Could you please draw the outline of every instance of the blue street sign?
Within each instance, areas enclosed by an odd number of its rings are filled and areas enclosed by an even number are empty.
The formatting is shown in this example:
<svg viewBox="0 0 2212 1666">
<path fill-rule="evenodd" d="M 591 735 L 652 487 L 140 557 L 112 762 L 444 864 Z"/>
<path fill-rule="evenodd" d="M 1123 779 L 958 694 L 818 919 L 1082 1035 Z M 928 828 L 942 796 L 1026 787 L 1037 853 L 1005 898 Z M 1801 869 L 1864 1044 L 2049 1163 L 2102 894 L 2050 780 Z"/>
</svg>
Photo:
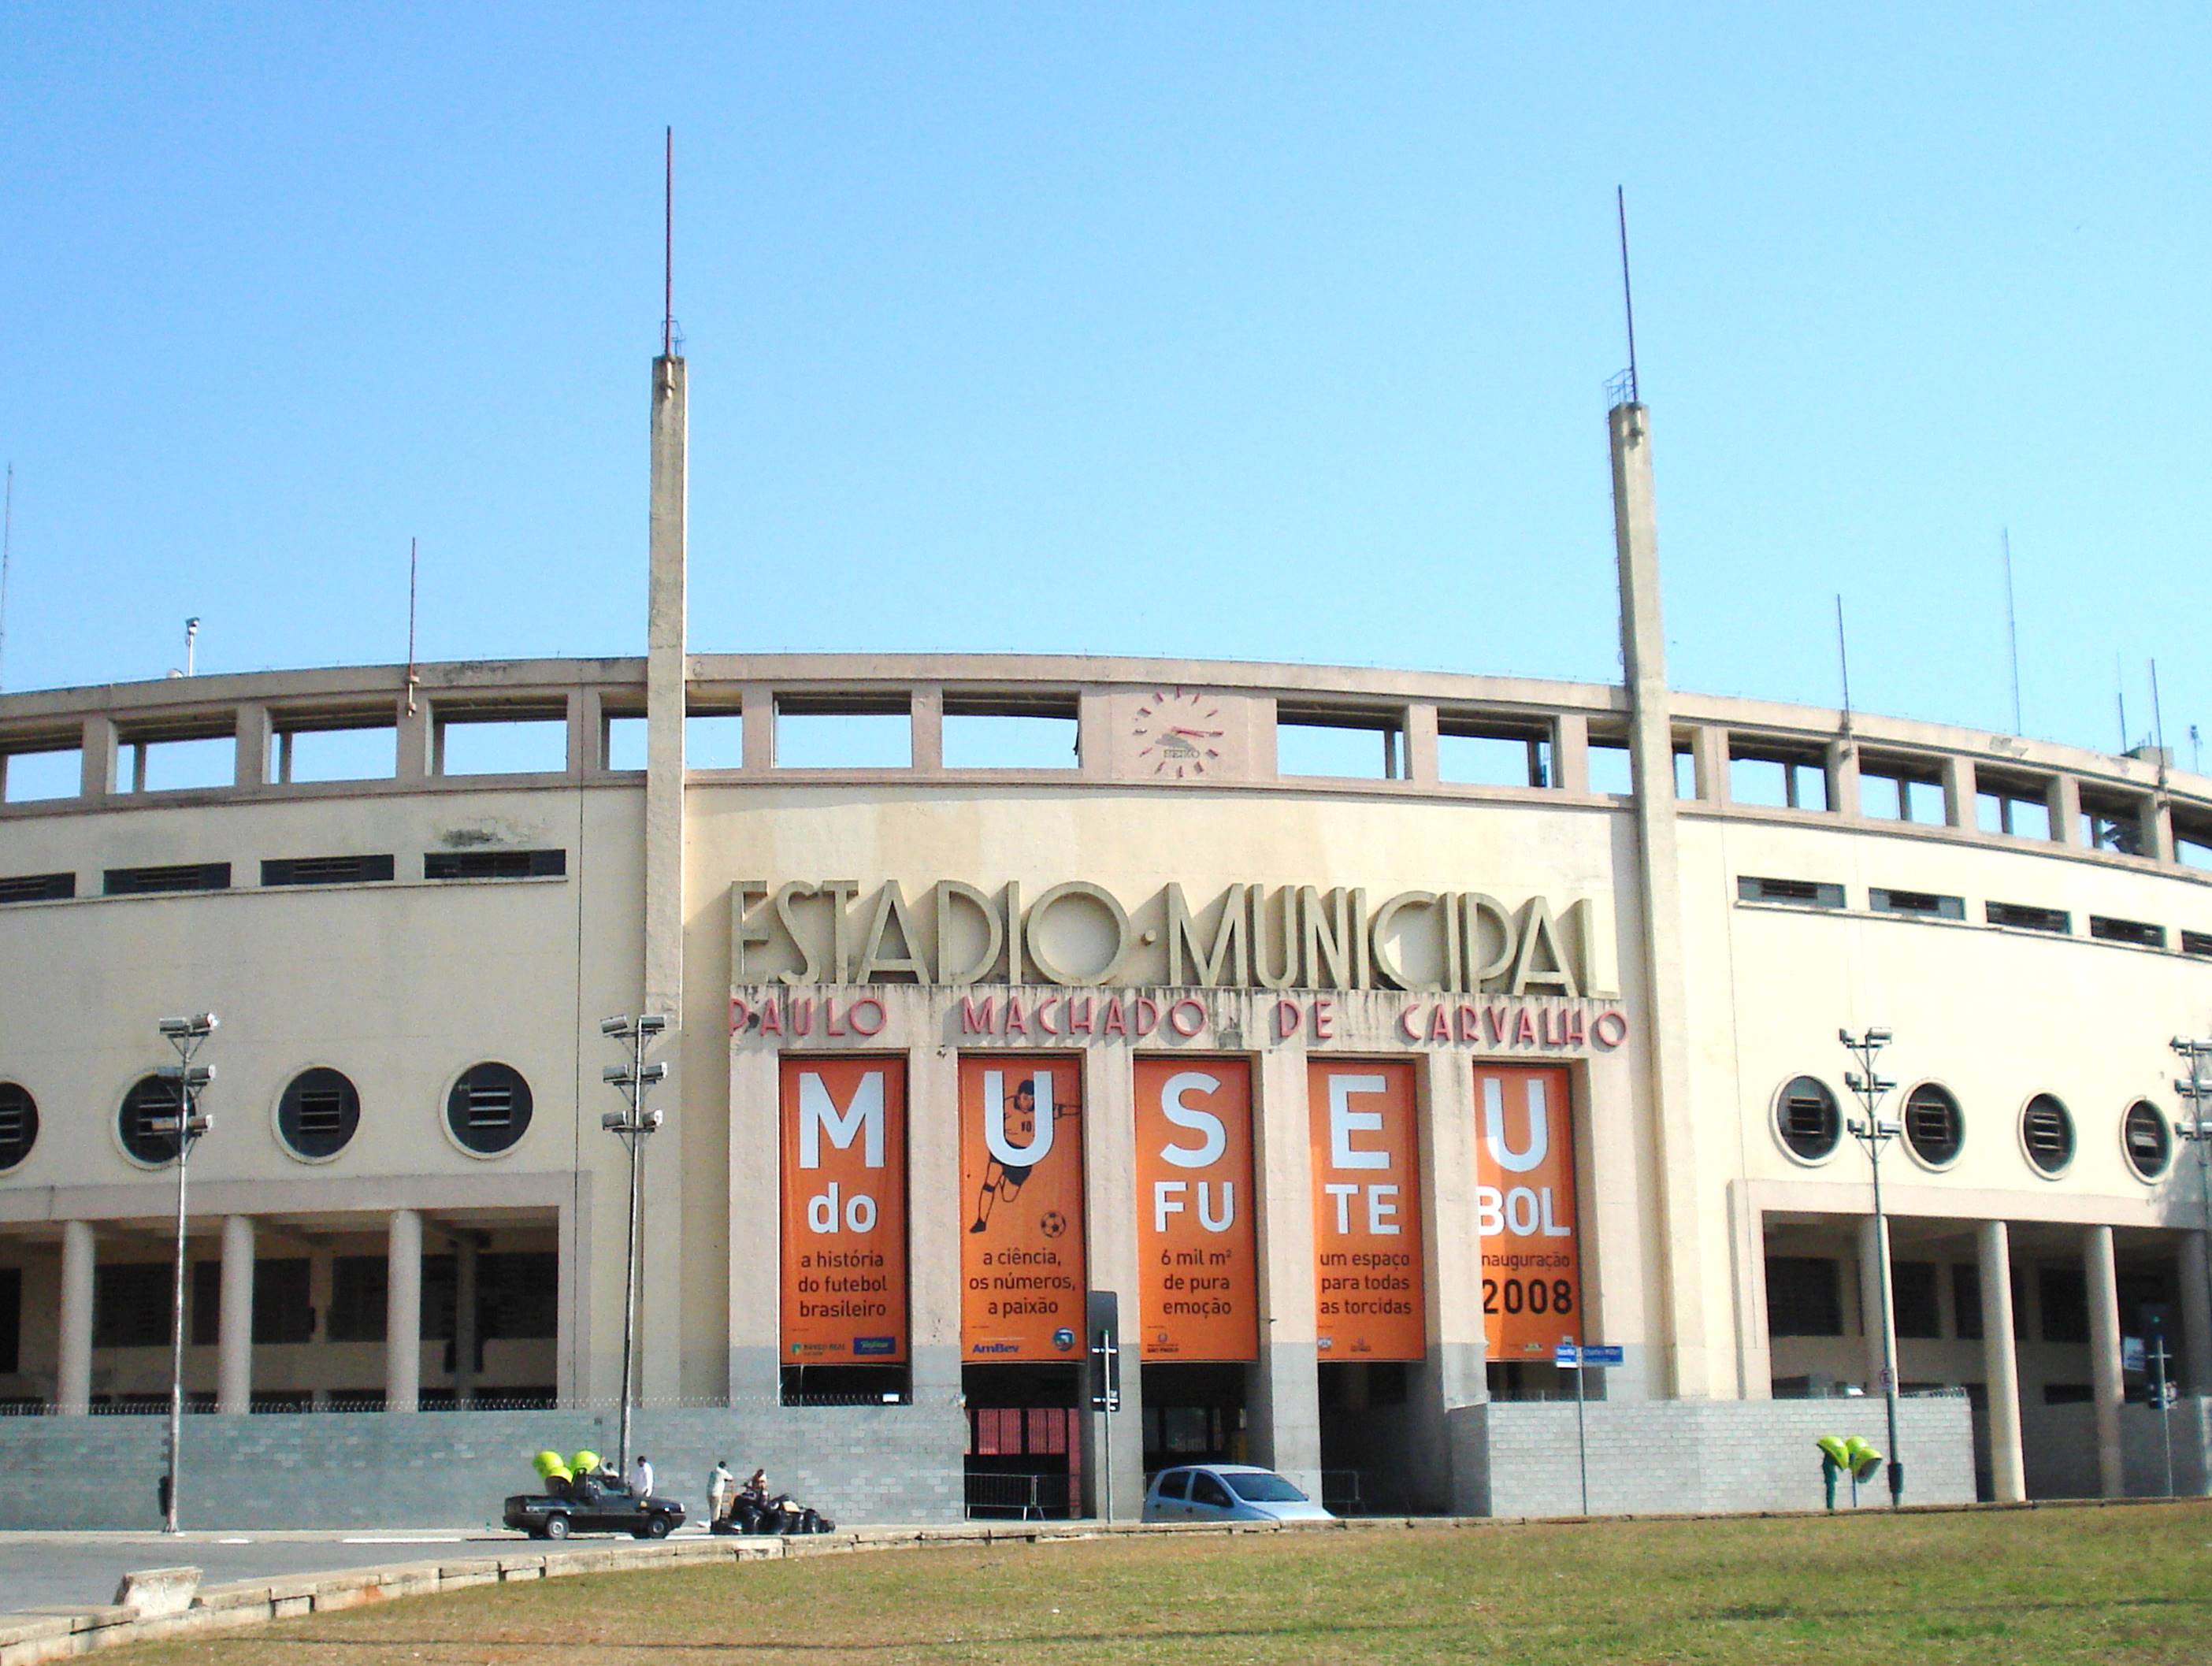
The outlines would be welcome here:
<svg viewBox="0 0 2212 1666">
<path fill-rule="evenodd" d="M 1562 1341 L 1554 1347 L 1554 1365 L 1563 1369 L 1615 1367 L 1624 1365 L 1623 1349 L 1618 1345 L 1584 1345 L 1578 1348 L 1572 1341 Z"/>
</svg>

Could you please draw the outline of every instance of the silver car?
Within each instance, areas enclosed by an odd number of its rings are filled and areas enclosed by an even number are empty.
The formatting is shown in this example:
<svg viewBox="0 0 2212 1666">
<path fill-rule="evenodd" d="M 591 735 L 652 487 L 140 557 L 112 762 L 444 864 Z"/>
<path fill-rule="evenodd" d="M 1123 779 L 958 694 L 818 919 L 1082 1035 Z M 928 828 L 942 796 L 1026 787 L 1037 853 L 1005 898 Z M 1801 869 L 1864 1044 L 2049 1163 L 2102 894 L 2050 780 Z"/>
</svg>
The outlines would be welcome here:
<svg viewBox="0 0 2212 1666">
<path fill-rule="evenodd" d="M 1319 1521 L 1334 1519 L 1333 1516 L 1281 1475 L 1251 1465 L 1205 1464 L 1165 1468 L 1155 1474 L 1145 1499 L 1142 1517 L 1145 1522 Z"/>
</svg>

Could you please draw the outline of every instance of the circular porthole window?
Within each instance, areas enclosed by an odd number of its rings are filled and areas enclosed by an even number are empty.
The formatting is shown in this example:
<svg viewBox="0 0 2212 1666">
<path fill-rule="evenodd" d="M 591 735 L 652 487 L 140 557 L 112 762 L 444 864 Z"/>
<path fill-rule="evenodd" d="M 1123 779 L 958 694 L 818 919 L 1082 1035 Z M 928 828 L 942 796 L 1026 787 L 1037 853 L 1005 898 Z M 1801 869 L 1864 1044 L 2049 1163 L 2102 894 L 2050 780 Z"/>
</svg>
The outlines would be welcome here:
<svg viewBox="0 0 2212 1666">
<path fill-rule="evenodd" d="M 1839 1141 L 1842 1121 L 1837 1097 L 1825 1084 L 1812 1076 L 1799 1076 L 1786 1083 L 1777 1099 L 1776 1114 L 1777 1132 L 1788 1152 L 1803 1162 L 1817 1163 L 1832 1155 Z"/>
<path fill-rule="evenodd" d="M 35 1101 L 28 1091 L 15 1083 L 0 1083 L 0 1172 L 15 1169 L 28 1156 L 36 1140 L 39 1129 L 39 1116 Z"/>
<path fill-rule="evenodd" d="M 117 1133 L 124 1149 L 134 1161 L 155 1167 L 174 1160 L 179 1146 L 173 1126 L 165 1131 L 155 1126 L 165 1121 L 173 1124 L 180 1108 L 179 1086 L 155 1074 L 141 1078 L 126 1093 L 118 1112 Z"/>
<path fill-rule="evenodd" d="M 2060 1100 L 2049 1094 L 2038 1094 L 2030 1099 L 2021 1114 L 2021 1134 L 2023 1148 L 2032 1164 L 2045 1176 L 2056 1177 L 2070 1164 L 2075 1152 L 2075 1131 L 2070 1114 Z"/>
<path fill-rule="evenodd" d="M 292 1153 L 309 1161 L 323 1161 L 339 1153 L 353 1138 L 360 1119 L 360 1097 L 355 1085 L 343 1073 L 330 1067 L 314 1067 L 300 1073 L 287 1085 L 278 1104 L 276 1117 L 279 1137 Z"/>
<path fill-rule="evenodd" d="M 513 1067 L 499 1062 L 484 1062 L 463 1072 L 448 1095 L 447 1123 L 453 1138 L 465 1150 L 483 1157 L 501 1154 L 514 1146 L 526 1131 L 532 1116 L 532 1096 L 526 1080 Z"/>
<path fill-rule="evenodd" d="M 1905 1140 L 1915 1158 L 1931 1169 L 1947 1166 L 1956 1160 L 1963 1146 L 1963 1116 L 1957 1100 L 1948 1090 L 1934 1083 L 1924 1083 L 1912 1090 L 1906 1101 L 1904 1119 Z"/>
<path fill-rule="evenodd" d="M 2165 1176 L 2172 1162 L 2173 1133 L 2166 1116 L 2151 1102 L 2140 1099 L 2130 1106 L 2124 1118 L 2122 1133 L 2125 1155 L 2133 1171 L 2144 1181 L 2154 1181 Z"/>
</svg>

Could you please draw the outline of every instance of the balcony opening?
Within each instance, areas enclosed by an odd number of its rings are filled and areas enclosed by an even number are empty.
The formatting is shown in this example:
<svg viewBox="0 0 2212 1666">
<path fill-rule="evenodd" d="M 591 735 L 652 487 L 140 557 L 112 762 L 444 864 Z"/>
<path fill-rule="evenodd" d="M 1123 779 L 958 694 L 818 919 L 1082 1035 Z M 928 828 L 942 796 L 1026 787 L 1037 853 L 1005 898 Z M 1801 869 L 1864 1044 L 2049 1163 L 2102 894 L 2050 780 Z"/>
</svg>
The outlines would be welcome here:
<svg viewBox="0 0 2212 1666">
<path fill-rule="evenodd" d="M 1729 759 L 1729 797 L 1733 802 L 1746 805 L 1826 812 L 1829 808 L 1825 764 L 1820 757 L 1761 748 L 1732 749 Z"/>
<path fill-rule="evenodd" d="M 237 751 L 234 728 L 226 728 L 219 733 L 147 734 L 121 738 L 127 754 L 130 790 L 136 793 L 210 789 L 232 787 L 236 783 Z"/>
<path fill-rule="evenodd" d="M 1630 750 L 1626 739 L 1591 736 L 1587 747 L 1587 764 L 1590 790 L 1594 794 L 1627 797 L 1633 791 L 1633 771 Z"/>
<path fill-rule="evenodd" d="M 79 796 L 82 786 L 82 757 L 81 749 L 73 745 L 64 748 L 20 751 L 7 754 L 0 761 L 0 783 L 4 785 L 4 802 L 11 803 L 46 801 Z"/>
<path fill-rule="evenodd" d="M 732 707 L 694 708 L 688 711 L 684 728 L 685 767 L 696 770 L 732 770 L 744 768 L 744 718 L 741 709 Z"/>
<path fill-rule="evenodd" d="M 1301 707 L 1285 702 L 1279 704 L 1277 727 L 1277 774 L 1280 775 L 1371 780 L 1401 780 L 1406 777 L 1402 715 L 1395 711 L 1370 711 L 1324 707 Z"/>
<path fill-rule="evenodd" d="M 1073 694 L 1030 696 L 948 693 L 945 696 L 942 732 L 942 758 L 946 769 L 1075 770 L 1080 764 L 1079 705 Z"/>
<path fill-rule="evenodd" d="M 1861 813 L 1868 818 L 1925 825 L 1943 825 L 1946 821 L 1945 795 L 1940 775 L 1910 769 L 1902 764 L 1869 763 L 1863 759 L 1861 769 Z"/>
<path fill-rule="evenodd" d="M 1549 726 L 1493 722 L 1440 715 L 1438 722 L 1438 773 L 1440 781 L 1450 783 L 1509 787 L 1552 787 L 1557 784 Z"/>
<path fill-rule="evenodd" d="M 443 776 L 566 773 L 568 763 L 568 728 L 565 700 L 480 707 L 437 707 L 434 711 L 433 774 Z"/>
<path fill-rule="evenodd" d="M 276 784 L 390 779 L 397 774 L 398 749 L 396 724 L 389 720 L 357 715 L 343 719 L 278 720 L 271 734 L 267 779 Z"/>
<path fill-rule="evenodd" d="M 2039 787 L 1990 781 L 1985 775 L 1978 783 L 1977 805 L 1977 826 L 1984 832 L 2046 841 L 2052 837 L 2048 801 Z"/>
<path fill-rule="evenodd" d="M 611 772 L 643 771 L 647 766 L 648 738 L 647 720 L 642 713 L 610 712 L 604 714 L 599 767 Z"/>
<path fill-rule="evenodd" d="M 2140 806 L 2128 800 L 2084 790 L 2081 795 L 2081 841 L 2087 848 L 2136 856 L 2146 854 Z"/>
<path fill-rule="evenodd" d="M 774 761 L 777 769 L 901 769 L 912 768 L 912 717 L 909 695 L 901 690 L 888 694 L 778 694 L 775 703 Z"/>
</svg>

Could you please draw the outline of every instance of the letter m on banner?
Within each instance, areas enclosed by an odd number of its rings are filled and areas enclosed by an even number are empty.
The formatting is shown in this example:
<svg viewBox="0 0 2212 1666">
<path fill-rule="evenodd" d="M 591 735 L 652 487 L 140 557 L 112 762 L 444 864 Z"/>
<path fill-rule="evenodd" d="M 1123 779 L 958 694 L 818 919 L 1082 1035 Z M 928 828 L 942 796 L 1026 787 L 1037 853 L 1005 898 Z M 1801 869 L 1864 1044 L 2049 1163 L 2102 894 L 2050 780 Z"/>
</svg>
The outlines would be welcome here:
<svg viewBox="0 0 2212 1666">
<path fill-rule="evenodd" d="M 799 1087 L 799 1164 L 803 1169 L 812 1170 L 821 1167 L 821 1140 L 825 1134 L 840 1151 L 849 1150 L 856 1138 L 864 1140 L 862 1159 L 865 1168 L 880 1170 L 884 1165 L 884 1076 L 874 1071 L 860 1077 L 847 1104 L 841 1110 L 821 1073 L 810 1069 L 800 1073 Z"/>
</svg>

